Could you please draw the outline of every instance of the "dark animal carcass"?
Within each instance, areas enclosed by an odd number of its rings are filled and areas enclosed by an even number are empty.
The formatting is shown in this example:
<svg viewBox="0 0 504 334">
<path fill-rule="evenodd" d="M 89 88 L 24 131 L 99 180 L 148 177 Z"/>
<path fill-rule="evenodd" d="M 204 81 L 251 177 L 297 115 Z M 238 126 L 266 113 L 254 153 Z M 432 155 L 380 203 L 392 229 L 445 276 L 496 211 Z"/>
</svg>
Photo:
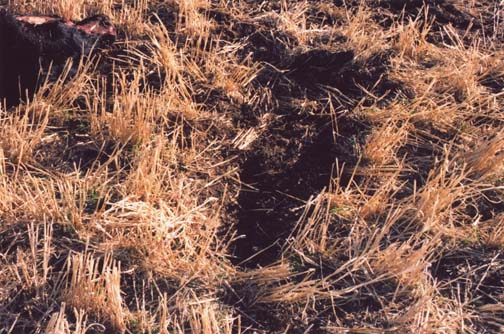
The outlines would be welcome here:
<svg viewBox="0 0 504 334">
<path fill-rule="evenodd" d="M 34 93 L 39 78 L 44 79 L 55 80 L 62 72 L 69 57 L 74 61 L 70 76 L 76 72 L 77 65 L 83 55 L 89 55 L 93 50 L 103 48 L 112 44 L 115 40 L 116 32 L 114 27 L 105 15 L 96 15 L 77 22 L 55 17 L 43 16 L 13 15 L 4 10 L 0 10 L 0 99 L 6 101 L 7 107 L 17 104 Z"/>
</svg>

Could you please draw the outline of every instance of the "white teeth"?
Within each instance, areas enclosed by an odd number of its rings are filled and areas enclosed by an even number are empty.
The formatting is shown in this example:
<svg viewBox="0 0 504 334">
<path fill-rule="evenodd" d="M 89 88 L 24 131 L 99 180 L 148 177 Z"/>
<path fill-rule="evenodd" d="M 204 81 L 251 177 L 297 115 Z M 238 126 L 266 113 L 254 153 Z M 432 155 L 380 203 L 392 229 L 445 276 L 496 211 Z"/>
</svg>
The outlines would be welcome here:
<svg viewBox="0 0 504 334">
<path fill-rule="evenodd" d="M 39 25 L 53 21 L 57 20 L 55 18 L 40 16 L 42 17 L 34 16 L 17 16 L 16 18 L 18 21 L 25 22 L 29 24 L 35 25 Z"/>
</svg>

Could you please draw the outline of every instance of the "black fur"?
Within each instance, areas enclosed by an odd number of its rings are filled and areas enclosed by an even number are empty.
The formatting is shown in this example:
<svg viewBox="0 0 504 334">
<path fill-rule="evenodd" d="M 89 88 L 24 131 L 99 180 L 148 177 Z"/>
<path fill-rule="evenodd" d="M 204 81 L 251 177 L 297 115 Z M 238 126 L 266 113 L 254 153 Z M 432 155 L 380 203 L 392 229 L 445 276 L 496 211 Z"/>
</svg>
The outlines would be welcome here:
<svg viewBox="0 0 504 334">
<path fill-rule="evenodd" d="M 3 11 L 0 15 L 0 97 L 7 99 L 7 106 L 14 104 L 21 98 L 20 91 L 27 89 L 33 90 L 36 84 L 38 69 L 38 60 L 40 53 L 40 47 L 30 39 L 31 35 L 23 33 L 21 27 L 17 22 L 15 17 Z"/>
<path fill-rule="evenodd" d="M 34 25 L 19 21 L 11 14 L 1 9 L 0 14 L 0 99 L 6 99 L 7 107 L 15 105 L 33 95 L 40 77 L 43 81 L 47 77 L 51 80 L 55 80 L 61 74 L 68 59 L 73 59 L 73 64 L 70 76 L 75 74 L 77 65 L 82 55 L 88 55 L 96 48 L 104 47 L 114 42 L 114 36 L 93 34 L 87 34 L 76 27 L 83 22 L 89 22 L 89 20 L 105 20 L 104 16 L 96 16 L 80 22 L 72 26 L 59 19 L 38 25 Z M 52 72 L 47 73 L 50 67 Z"/>
</svg>

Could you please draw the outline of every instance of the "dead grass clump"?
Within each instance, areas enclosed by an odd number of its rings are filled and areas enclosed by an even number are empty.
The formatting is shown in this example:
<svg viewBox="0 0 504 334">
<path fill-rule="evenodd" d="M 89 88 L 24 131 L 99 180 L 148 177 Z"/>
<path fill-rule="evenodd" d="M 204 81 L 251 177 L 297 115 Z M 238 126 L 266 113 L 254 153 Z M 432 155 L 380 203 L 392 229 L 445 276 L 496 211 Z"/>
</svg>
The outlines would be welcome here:
<svg viewBox="0 0 504 334">
<path fill-rule="evenodd" d="M 63 299 L 72 307 L 79 310 L 80 309 L 93 314 L 100 318 L 110 322 L 115 329 L 122 331 L 126 330 L 127 311 L 124 309 L 120 286 L 121 273 L 120 264 L 113 261 L 109 254 L 102 259 L 96 259 L 90 254 L 76 254 L 69 257 L 67 263 L 67 271 L 65 275 L 69 276 L 68 284 L 65 288 Z"/>
<path fill-rule="evenodd" d="M 32 160 L 35 149 L 43 142 L 45 129 L 48 126 L 49 114 L 50 109 L 46 108 L 42 111 L 38 121 L 30 118 L 28 113 L 17 112 L 17 116 L 13 116 L 2 118 L 0 121 L 2 139 L 0 142 L 1 148 L 5 157 L 12 163 L 16 164 L 29 162 Z"/>
<path fill-rule="evenodd" d="M 371 56 L 381 52 L 387 48 L 383 46 L 387 44 L 386 40 L 390 37 L 387 31 L 380 29 L 378 23 L 372 19 L 373 14 L 373 10 L 368 7 L 362 2 L 355 10 L 350 10 L 347 8 L 344 15 L 346 20 L 340 29 L 342 34 L 348 38 L 348 45 L 355 51 L 357 59 L 369 59 Z"/>
<path fill-rule="evenodd" d="M 383 124 L 381 127 L 377 127 L 370 135 L 367 139 L 367 143 L 363 150 L 363 157 L 369 160 L 371 163 L 379 165 L 386 165 L 395 161 L 398 148 L 405 144 L 409 132 L 408 129 L 411 126 L 406 122 L 401 125 L 395 124 L 392 122 Z"/>
<path fill-rule="evenodd" d="M 117 80 L 117 87 L 118 91 L 114 96 L 110 112 L 104 107 L 108 102 L 105 93 L 100 93 L 99 89 L 92 93 L 93 98 L 89 100 L 89 109 L 95 112 L 91 116 L 90 126 L 92 131 L 91 134 L 98 137 L 98 142 L 104 142 L 109 140 L 119 146 L 123 146 L 129 143 L 136 145 L 149 141 L 153 135 L 155 126 L 154 121 L 160 118 L 157 114 L 158 109 L 157 105 L 158 101 L 149 90 L 140 93 L 140 80 L 144 80 L 140 73 L 135 73 L 133 79 L 130 83 L 126 78 L 126 74 L 122 74 Z"/>
<path fill-rule="evenodd" d="M 422 226 L 422 231 L 428 231 L 434 229 L 434 233 L 440 232 L 448 236 L 455 236 L 457 230 L 454 225 L 453 206 L 458 201 L 463 202 L 465 197 L 470 195 L 468 188 L 464 186 L 463 181 L 466 177 L 466 173 L 462 170 L 457 172 L 452 169 L 455 166 L 446 161 L 437 168 L 431 172 L 422 190 L 413 195 L 417 199 L 418 219 Z M 450 168 L 453 174 L 450 173 Z"/>
<path fill-rule="evenodd" d="M 479 139 L 473 150 L 464 154 L 463 157 L 464 161 L 467 165 L 469 170 L 471 171 L 471 175 L 477 178 L 493 177 L 497 177 L 502 173 L 503 161 L 504 137 L 502 133 L 497 133 L 494 138 L 486 140 Z"/>
</svg>

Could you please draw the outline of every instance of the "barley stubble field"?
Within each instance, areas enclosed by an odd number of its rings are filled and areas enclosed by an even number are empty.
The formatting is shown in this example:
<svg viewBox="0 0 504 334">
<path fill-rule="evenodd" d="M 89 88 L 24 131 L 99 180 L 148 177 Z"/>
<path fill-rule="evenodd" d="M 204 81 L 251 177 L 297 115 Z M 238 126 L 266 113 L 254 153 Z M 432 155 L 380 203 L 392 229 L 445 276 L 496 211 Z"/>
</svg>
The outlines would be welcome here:
<svg viewBox="0 0 504 334">
<path fill-rule="evenodd" d="M 0 8 L 14 15 L 58 16 L 77 22 L 93 14 L 105 14 L 116 28 L 115 42 L 81 59 L 70 59 L 58 78 L 39 76 L 37 88 L 21 101 L 0 108 L 0 333 L 94 334 L 99 333 L 370 333 L 498 333 L 504 331 L 504 3 L 500 1 L 451 0 L 279 1 L 147 0 L 0 1 Z M 2 89 L 20 83 L 0 81 Z M 1 59 L 8 59 L 7 50 L 0 50 Z"/>
</svg>

